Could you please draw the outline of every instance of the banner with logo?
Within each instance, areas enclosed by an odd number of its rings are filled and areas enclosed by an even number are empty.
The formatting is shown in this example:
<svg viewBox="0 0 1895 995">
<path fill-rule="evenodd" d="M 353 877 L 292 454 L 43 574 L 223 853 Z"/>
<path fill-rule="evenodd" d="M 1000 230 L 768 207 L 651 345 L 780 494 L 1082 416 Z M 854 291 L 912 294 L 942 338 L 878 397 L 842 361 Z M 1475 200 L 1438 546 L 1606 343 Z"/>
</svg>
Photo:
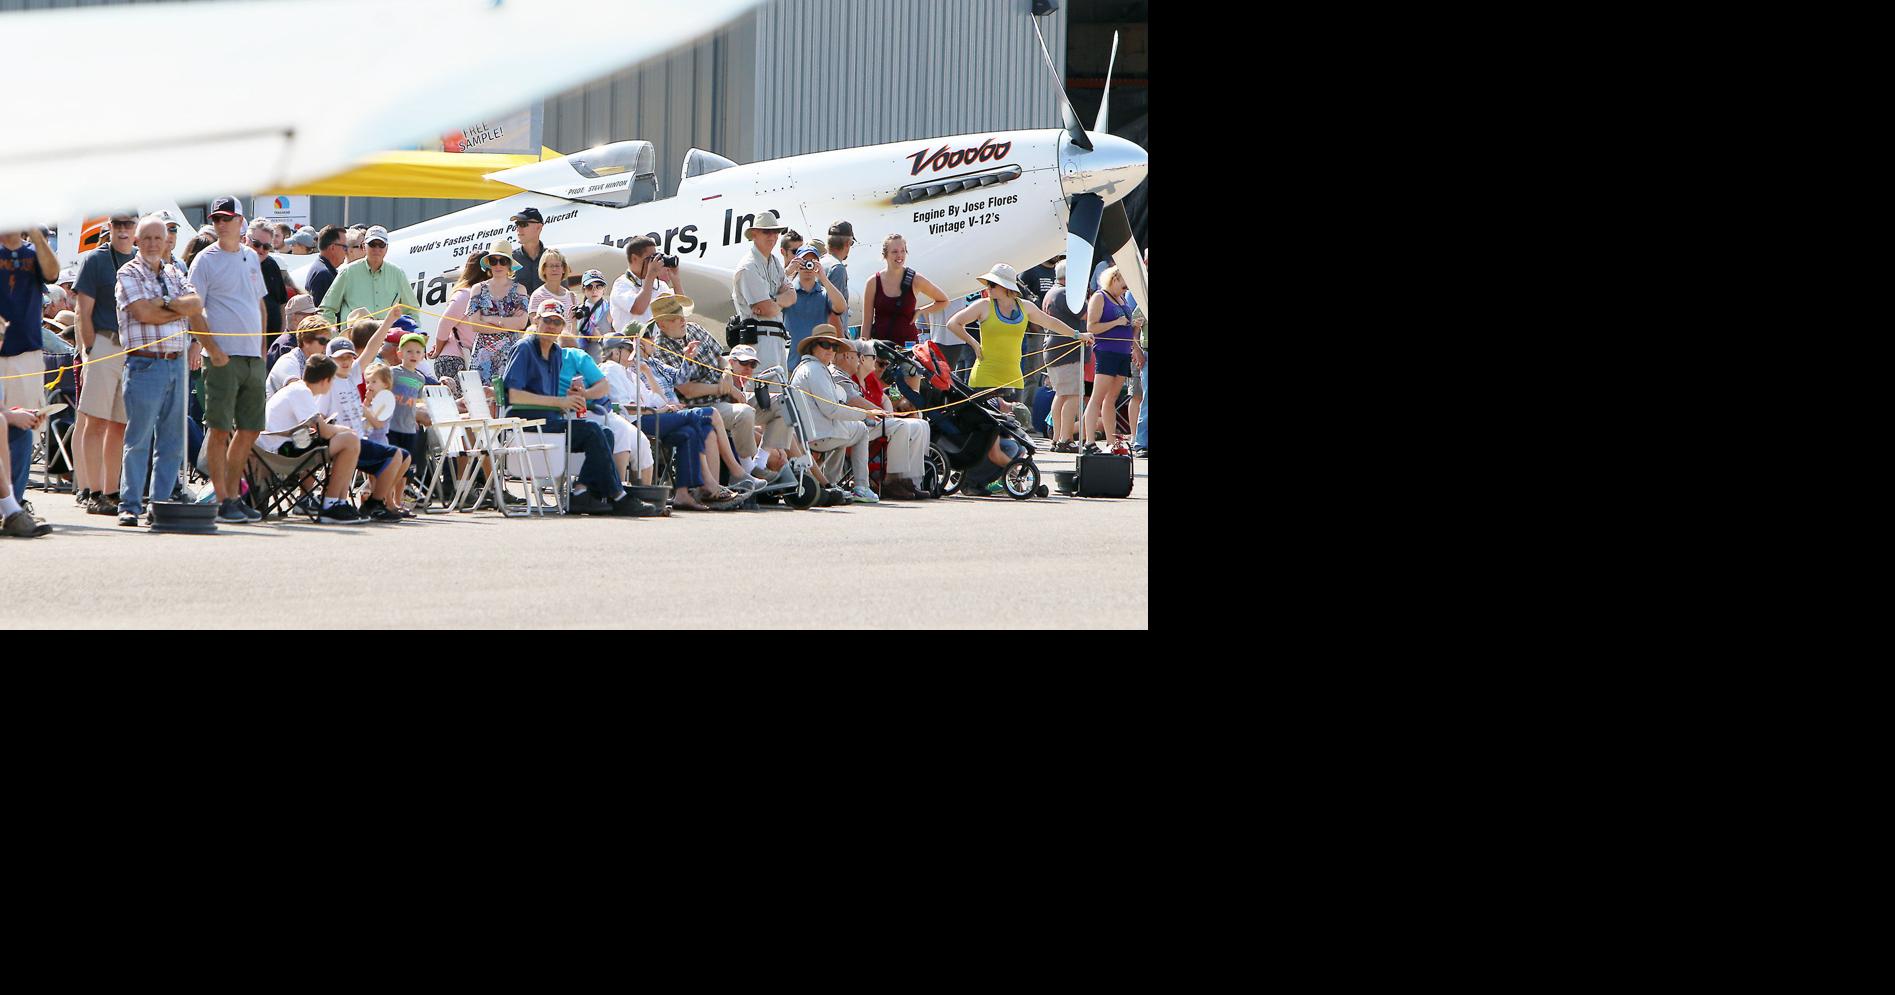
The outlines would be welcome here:
<svg viewBox="0 0 1895 995">
<path fill-rule="evenodd" d="M 536 105 L 531 108 L 507 115 L 471 123 L 456 131 L 443 135 L 440 150 L 453 153 L 527 154 L 536 155 L 540 153 L 543 128 L 543 105 Z"/>
<path fill-rule="evenodd" d="M 309 225 L 311 213 L 311 197 L 304 195 L 262 195 L 254 198 L 254 212 L 252 217 L 274 223 L 282 222 L 297 226 Z"/>
</svg>

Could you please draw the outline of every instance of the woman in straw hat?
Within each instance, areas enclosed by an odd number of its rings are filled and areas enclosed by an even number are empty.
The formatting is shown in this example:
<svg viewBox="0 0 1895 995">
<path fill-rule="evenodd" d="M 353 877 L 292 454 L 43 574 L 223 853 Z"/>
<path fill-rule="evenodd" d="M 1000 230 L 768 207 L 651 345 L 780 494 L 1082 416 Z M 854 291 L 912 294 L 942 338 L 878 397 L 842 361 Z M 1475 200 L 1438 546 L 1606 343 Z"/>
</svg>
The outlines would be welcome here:
<svg viewBox="0 0 1895 995">
<path fill-rule="evenodd" d="M 968 385 L 976 389 L 993 388 L 992 393 L 1009 402 L 1017 400 L 1022 381 L 1022 345 L 1029 321 L 1039 325 L 1049 333 L 1076 338 L 1090 345 L 1094 339 L 1091 334 L 1077 331 L 1022 297 L 1017 272 L 1007 264 L 997 263 L 985 274 L 976 278 L 984 287 L 982 298 L 955 314 L 948 322 L 949 329 L 972 346 L 976 359 Z M 981 322 L 982 336 L 978 342 L 966 332 L 966 326 L 973 322 Z"/>
<path fill-rule="evenodd" d="M 494 241 L 487 252 L 463 271 L 464 278 L 475 264 L 488 275 L 486 280 L 472 285 L 461 315 L 455 315 L 451 306 L 448 315 L 457 319 L 457 327 L 470 326 L 477 330 L 472 357 L 467 360 L 468 367 L 478 369 L 483 383 L 489 383 L 495 378 L 504 378 L 512 347 L 530 321 L 529 299 L 524 287 L 512 279 L 521 265 L 513 258 L 513 246 L 509 240 L 501 238 Z"/>
</svg>

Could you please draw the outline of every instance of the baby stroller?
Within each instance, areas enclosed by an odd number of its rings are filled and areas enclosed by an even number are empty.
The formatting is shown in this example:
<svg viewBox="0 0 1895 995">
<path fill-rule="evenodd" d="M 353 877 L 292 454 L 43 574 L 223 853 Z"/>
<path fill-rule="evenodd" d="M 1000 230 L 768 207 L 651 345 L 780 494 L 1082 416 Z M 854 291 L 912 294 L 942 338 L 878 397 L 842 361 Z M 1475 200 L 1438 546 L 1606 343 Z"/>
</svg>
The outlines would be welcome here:
<svg viewBox="0 0 1895 995">
<path fill-rule="evenodd" d="M 1032 457 L 1037 453 L 1028 434 L 1012 416 L 1000 414 L 985 404 L 987 395 L 968 387 L 953 371 L 945 356 L 931 343 L 918 344 L 911 355 L 902 352 L 892 344 L 878 339 L 874 346 L 894 374 L 893 386 L 923 411 L 932 431 L 923 484 L 938 497 L 953 494 L 965 488 L 983 487 L 998 475 L 1007 494 L 1017 500 L 1050 494 Z M 997 437 L 1011 441 L 1018 449 L 1006 468 L 997 468 L 986 458 Z M 913 374 L 923 381 L 918 395 L 911 391 L 904 379 Z M 954 406 L 939 410 L 924 410 L 949 404 Z"/>
<path fill-rule="evenodd" d="M 757 372 L 753 382 L 753 403 L 760 413 L 769 410 L 776 405 L 781 405 L 795 440 L 804 455 L 794 456 L 782 467 L 775 479 L 749 491 L 744 503 L 749 506 L 759 498 L 773 504 L 778 500 L 795 509 L 804 510 L 816 506 L 824 496 L 824 488 L 810 471 L 813 464 L 809 441 L 804 425 L 804 412 L 794 392 L 784 388 L 774 392 L 769 389 L 769 384 L 789 384 L 790 376 L 781 365 Z"/>
</svg>

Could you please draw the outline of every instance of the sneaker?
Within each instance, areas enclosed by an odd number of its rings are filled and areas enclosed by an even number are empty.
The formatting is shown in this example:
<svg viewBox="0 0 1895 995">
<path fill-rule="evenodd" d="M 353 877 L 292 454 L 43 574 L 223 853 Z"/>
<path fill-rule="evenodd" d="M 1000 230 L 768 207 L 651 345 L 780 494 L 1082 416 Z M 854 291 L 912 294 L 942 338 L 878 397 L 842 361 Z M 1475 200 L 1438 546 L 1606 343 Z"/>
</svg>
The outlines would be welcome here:
<svg viewBox="0 0 1895 995">
<path fill-rule="evenodd" d="M 19 501 L 19 503 L 24 511 L 25 511 L 30 515 L 34 513 L 34 508 L 31 502 L 23 499 Z"/>
<path fill-rule="evenodd" d="M 341 502 L 325 509 L 318 515 L 318 522 L 324 524 L 358 524 L 363 520 L 355 507 L 345 502 Z"/>
<path fill-rule="evenodd" d="M 262 512 L 250 506 L 246 502 L 238 501 L 237 507 L 241 514 L 243 514 L 250 523 L 258 523 L 263 521 L 265 516 Z"/>
<path fill-rule="evenodd" d="M 131 512 L 120 512 L 117 517 L 117 524 L 121 527 L 135 528 L 140 526 L 139 516 Z"/>
<path fill-rule="evenodd" d="M 240 502 L 235 499 L 227 499 L 220 504 L 216 519 L 221 524 L 248 524 L 250 519 L 241 509 Z M 123 515 L 121 515 L 121 524 L 125 524 Z"/>
<path fill-rule="evenodd" d="M 404 518 L 401 513 L 390 508 L 378 501 L 373 499 L 365 503 L 362 514 L 371 521 L 381 523 L 400 523 Z"/>
<path fill-rule="evenodd" d="M 1132 455 L 1137 458 L 1142 459 L 1148 459 L 1148 448 L 1144 447 L 1139 447 L 1132 450 Z"/>
<path fill-rule="evenodd" d="M 40 523 L 24 508 L 8 516 L 0 524 L 0 535 L 22 538 L 36 538 L 52 532 L 52 525 L 45 523 Z"/>
<path fill-rule="evenodd" d="M 605 515 L 614 513 L 613 505 L 589 493 L 572 495 L 568 503 L 568 513 L 578 515 Z"/>
<path fill-rule="evenodd" d="M 94 493 L 90 488 L 78 491 L 75 495 L 75 503 L 84 509 L 91 504 Z"/>
<path fill-rule="evenodd" d="M 991 496 L 997 496 L 1003 494 L 1004 490 L 1004 482 L 1000 479 L 996 479 L 985 486 L 985 493 Z"/>
<path fill-rule="evenodd" d="M 872 489 L 866 486 L 858 485 L 851 493 L 856 502 L 868 504 L 877 504 L 880 499 Z"/>
<path fill-rule="evenodd" d="M 618 516 L 638 516 L 649 513 L 644 503 L 627 490 L 617 499 L 611 502 L 611 514 Z"/>
<path fill-rule="evenodd" d="M 120 498 L 119 493 L 111 493 L 95 492 L 90 504 L 86 509 L 88 514 L 97 515 L 111 515 L 116 514 Z"/>
</svg>

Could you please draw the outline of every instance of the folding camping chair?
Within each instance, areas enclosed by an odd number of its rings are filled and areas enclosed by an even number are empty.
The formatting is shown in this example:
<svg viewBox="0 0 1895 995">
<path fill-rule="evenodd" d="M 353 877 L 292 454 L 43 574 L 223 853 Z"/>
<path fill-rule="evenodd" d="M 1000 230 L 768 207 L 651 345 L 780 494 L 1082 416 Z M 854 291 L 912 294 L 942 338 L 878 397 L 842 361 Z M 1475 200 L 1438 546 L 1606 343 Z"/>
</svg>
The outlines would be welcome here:
<svg viewBox="0 0 1895 995">
<path fill-rule="evenodd" d="M 330 465 L 328 445 L 322 445 L 296 456 L 287 456 L 253 445 L 250 457 L 245 463 L 244 478 L 248 484 L 247 502 L 267 518 L 273 513 L 287 519 L 293 511 L 299 511 L 314 521 L 320 515 L 320 502 L 306 503 L 301 501 L 304 492 L 300 485 L 306 479 L 311 481 L 318 493 L 324 485 Z M 320 442 L 308 428 L 304 427 L 285 433 L 263 433 L 267 436 L 286 436 L 298 445 Z"/>
</svg>

